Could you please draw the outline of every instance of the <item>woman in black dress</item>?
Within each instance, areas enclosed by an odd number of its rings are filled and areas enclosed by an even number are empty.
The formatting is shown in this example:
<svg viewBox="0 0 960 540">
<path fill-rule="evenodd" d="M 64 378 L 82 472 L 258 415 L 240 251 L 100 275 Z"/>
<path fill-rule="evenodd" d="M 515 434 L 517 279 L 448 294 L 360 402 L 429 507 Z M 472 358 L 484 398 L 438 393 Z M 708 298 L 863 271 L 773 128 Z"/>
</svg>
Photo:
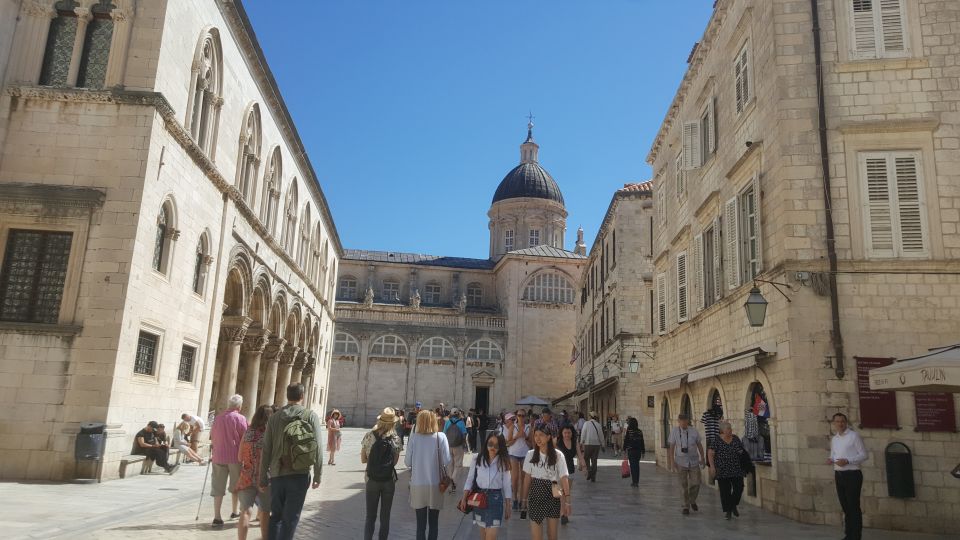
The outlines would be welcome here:
<svg viewBox="0 0 960 540">
<path fill-rule="evenodd" d="M 524 475 L 521 500 L 528 511 L 530 521 L 531 539 L 541 540 L 545 521 L 549 540 L 558 540 L 558 519 L 563 515 L 569 516 L 572 511 L 569 477 L 564 456 L 554 445 L 555 434 L 549 425 L 542 424 L 536 427 L 534 438 L 535 447 L 528 452 L 523 467 Z"/>
<path fill-rule="evenodd" d="M 708 451 L 708 459 L 711 475 L 716 478 L 720 493 L 722 508 L 727 520 L 731 519 L 731 514 L 739 518 L 738 506 L 743 492 L 745 472 L 741 464 L 740 457 L 746 451 L 740 439 L 732 433 L 731 424 L 727 421 L 720 421 L 719 426 L 720 433 L 714 444 Z"/>
<path fill-rule="evenodd" d="M 575 472 L 574 463 L 574 457 L 577 457 L 580 471 L 584 470 L 584 460 L 581 447 L 577 442 L 577 435 L 574 427 L 568 424 L 561 429 L 561 433 L 557 441 L 557 448 L 564 456 L 569 474 Z M 569 519 L 567 515 L 562 515 L 560 523 L 564 525 L 568 523 Z M 572 476 L 570 476 L 567 481 L 572 485 Z"/>
<path fill-rule="evenodd" d="M 631 475 L 631 487 L 639 487 L 639 462 L 645 452 L 645 446 L 642 431 L 639 430 L 637 418 L 629 417 L 626 432 L 624 436 L 623 446 L 627 454 Z"/>
</svg>

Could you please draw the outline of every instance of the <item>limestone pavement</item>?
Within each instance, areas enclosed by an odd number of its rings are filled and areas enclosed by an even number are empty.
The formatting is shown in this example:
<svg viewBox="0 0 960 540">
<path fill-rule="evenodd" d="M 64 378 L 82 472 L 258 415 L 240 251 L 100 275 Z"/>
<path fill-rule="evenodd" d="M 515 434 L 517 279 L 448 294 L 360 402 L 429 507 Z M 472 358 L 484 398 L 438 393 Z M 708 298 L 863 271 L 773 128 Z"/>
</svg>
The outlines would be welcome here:
<svg viewBox="0 0 960 540">
<path fill-rule="evenodd" d="M 236 520 L 230 520 L 222 530 L 211 529 L 212 505 L 210 497 L 204 497 L 199 520 L 195 519 L 205 469 L 185 464 L 176 475 L 155 474 L 99 484 L 0 484 L 0 498 L 5 501 L 0 525 L 7 539 L 50 538 L 82 538 L 106 540 L 134 538 L 141 540 L 168 538 L 218 540 L 236 537 Z M 587 484 L 579 473 L 574 483 L 574 515 L 569 525 L 561 528 L 560 538 L 634 538 L 683 539 L 687 538 L 800 539 L 834 539 L 843 535 L 838 528 L 797 523 L 752 506 L 742 505 L 742 517 L 729 523 L 723 520 L 716 492 L 705 485 L 700 497 L 700 511 L 688 517 L 682 516 L 674 478 L 651 463 L 642 463 L 641 488 L 633 491 L 619 475 L 619 462 L 608 453 L 602 461 L 598 482 Z M 336 466 L 326 468 L 320 489 L 309 492 L 298 531 L 297 538 L 354 539 L 361 537 L 365 512 L 363 493 L 363 470 L 358 457 L 362 429 L 344 429 L 343 450 L 338 455 Z M 401 468 L 392 514 L 391 537 L 400 539 L 415 538 L 415 519 L 407 498 L 408 471 Z M 462 540 L 478 538 L 477 529 L 455 509 L 453 495 L 440 517 L 440 537 Z M 869 530 L 863 537 L 878 540 L 931 540 L 948 537 Z M 513 517 L 499 538 L 529 538 L 528 522 Z M 250 539 L 259 539 L 259 531 L 251 530 Z"/>
</svg>

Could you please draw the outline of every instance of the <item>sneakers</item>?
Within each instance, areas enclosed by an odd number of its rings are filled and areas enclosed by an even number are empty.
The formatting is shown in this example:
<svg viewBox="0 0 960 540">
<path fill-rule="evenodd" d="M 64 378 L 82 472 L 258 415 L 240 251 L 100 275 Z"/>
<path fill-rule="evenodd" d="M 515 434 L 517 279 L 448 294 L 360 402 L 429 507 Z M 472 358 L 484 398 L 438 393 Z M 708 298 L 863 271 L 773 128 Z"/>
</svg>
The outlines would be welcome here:
<svg viewBox="0 0 960 540">
<path fill-rule="evenodd" d="M 223 519 L 215 518 L 212 523 L 213 528 L 214 527 L 223 527 L 224 523 Z"/>
<path fill-rule="evenodd" d="M 176 465 L 170 466 L 166 471 L 167 473 L 171 475 L 177 472 L 181 465 L 177 464 Z"/>
<path fill-rule="evenodd" d="M 231 512 L 230 519 L 236 519 L 240 517 L 240 514 L 236 512 L 232 513 Z"/>
</svg>

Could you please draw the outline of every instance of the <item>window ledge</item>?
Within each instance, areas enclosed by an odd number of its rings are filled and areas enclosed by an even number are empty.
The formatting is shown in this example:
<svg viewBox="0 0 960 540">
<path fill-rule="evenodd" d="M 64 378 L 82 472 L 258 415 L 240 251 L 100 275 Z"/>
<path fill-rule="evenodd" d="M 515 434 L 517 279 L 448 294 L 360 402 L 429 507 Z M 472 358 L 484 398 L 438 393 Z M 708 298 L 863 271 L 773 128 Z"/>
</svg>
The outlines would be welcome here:
<svg viewBox="0 0 960 540">
<path fill-rule="evenodd" d="M 839 62 L 834 65 L 834 71 L 837 73 L 847 73 L 879 70 L 900 69 L 916 69 L 929 67 L 929 61 L 925 58 L 894 57 L 890 58 L 883 58 L 856 60 L 850 60 L 843 62 Z"/>
<path fill-rule="evenodd" d="M 44 335 L 58 335 L 68 337 L 76 336 L 83 330 L 83 326 L 75 325 L 49 324 L 39 323 L 14 322 L 0 322 L 0 333 L 14 333 Z"/>
</svg>

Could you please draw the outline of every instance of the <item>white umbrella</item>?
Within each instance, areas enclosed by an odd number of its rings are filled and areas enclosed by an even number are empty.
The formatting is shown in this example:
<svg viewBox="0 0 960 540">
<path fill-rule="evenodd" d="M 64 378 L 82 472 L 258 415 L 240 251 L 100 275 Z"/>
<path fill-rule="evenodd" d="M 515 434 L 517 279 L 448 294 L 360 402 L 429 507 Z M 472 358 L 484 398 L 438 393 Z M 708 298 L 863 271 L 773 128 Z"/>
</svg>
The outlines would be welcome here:
<svg viewBox="0 0 960 540">
<path fill-rule="evenodd" d="M 960 344 L 948 347 L 935 349 L 924 355 L 899 360 L 887 366 L 870 370 L 869 379 L 871 390 L 888 390 L 926 392 L 960 392 Z"/>
<path fill-rule="evenodd" d="M 516 405 L 535 406 L 549 406 L 549 402 L 535 396 L 530 395 L 522 398 L 516 402 Z"/>
</svg>

